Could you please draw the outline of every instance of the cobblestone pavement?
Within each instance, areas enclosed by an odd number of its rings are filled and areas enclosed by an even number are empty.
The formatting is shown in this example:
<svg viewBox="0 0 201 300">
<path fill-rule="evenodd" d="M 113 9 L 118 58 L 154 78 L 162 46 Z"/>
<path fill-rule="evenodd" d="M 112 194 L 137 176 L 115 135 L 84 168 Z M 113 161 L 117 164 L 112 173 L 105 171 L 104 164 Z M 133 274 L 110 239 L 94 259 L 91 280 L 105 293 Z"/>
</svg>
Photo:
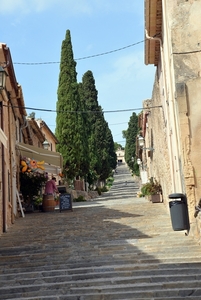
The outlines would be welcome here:
<svg viewBox="0 0 201 300">
<path fill-rule="evenodd" d="M 48 213 L 34 213 L 26 214 L 25 218 L 19 218 L 8 231 L 0 237 L 0 299 L 47 299 L 51 300 L 66 299 L 78 300 L 129 299 L 201 299 L 201 268 L 200 246 L 189 236 L 185 236 L 183 231 L 173 232 L 169 214 L 163 203 L 153 203 L 143 198 L 137 198 L 136 194 L 139 188 L 125 165 L 120 165 L 111 190 L 93 201 L 73 203 L 73 211 L 67 211 Z"/>
</svg>

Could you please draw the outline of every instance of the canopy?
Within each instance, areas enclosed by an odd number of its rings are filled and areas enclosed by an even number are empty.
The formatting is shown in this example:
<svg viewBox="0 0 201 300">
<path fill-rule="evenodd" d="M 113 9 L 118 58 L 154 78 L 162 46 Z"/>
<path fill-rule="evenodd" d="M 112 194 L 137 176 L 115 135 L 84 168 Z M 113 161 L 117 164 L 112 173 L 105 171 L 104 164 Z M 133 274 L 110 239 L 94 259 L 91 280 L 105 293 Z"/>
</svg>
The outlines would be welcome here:
<svg viewBox="0 0 201 300">
<path fill-rule="evenodd" d="M 7 139 L 8 141 L 7 137 L 1 128 L 0 129 L 0 141 L 5 147 L 6 149 L 7 147 Z"/>
<path fill-rule="evenodd" d="M 19 150 L 22 157 L 27 157 L 37 161 L 43 161 L 44 159 L 45 164 L 44 166 L 48 164 L 59 168 L 62 168 L 63 162 L 62 156 L 59 152 L 55 152 L 43 149 L 43 148 L 36 147 L 32 145 L 22 143 L 18 142 L 16 147 Z"/>
</svg>

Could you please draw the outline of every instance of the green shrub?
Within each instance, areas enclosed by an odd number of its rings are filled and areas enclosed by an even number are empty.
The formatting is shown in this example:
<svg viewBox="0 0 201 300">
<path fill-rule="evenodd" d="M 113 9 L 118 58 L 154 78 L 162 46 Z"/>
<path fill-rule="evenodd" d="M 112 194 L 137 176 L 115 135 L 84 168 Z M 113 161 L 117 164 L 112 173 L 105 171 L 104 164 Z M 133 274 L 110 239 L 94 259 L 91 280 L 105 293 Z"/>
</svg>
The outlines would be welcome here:
<svg viewBox="0 0 201 300">
<path fill-rule="evenodd" d="M 106 186 L 104 186 L 101 188 L 101 192 L 107 192 L 108 190 Z"/>
<path fill-rule="evenodd" d="M 141 191 L 144 196 L 149 195 L 159 194 L 162 193 L 162 189 L 160 183 L 155 179 L 151 178 L 150 181 L 145 184 L 141 187 Z"/>
<path fill-rule="evenodd" d="M 101 188 L 100 187 L 96 187 L 95 191 L 97 191 L 100 196 L 102 192 L 101 193 Z"/>
<path fill-rule="evenodd" d="M 87 200 L 83 197 L 85 196 L 80 195 L 78 198 L 74 198 L 73 201 L 76 202 L 82 202 Z"/>
</svg>

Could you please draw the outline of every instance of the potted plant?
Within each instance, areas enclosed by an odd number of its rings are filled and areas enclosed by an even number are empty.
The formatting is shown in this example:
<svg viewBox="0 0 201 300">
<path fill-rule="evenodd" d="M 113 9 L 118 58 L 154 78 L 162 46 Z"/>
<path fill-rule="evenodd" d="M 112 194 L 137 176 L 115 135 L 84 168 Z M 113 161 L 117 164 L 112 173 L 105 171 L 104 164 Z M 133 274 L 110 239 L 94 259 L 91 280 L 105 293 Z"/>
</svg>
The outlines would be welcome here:
<svg viewBox="0 0 201 300">
<path fill-rule="evenodd" d="M 42 195 L 35 195 L 37 196 L 33 196 L 34 208 L 34 209 L 42 211 L 42 199 L 43 201 Z"/>
<path fill-rule="evenodd" d="M 59 205 L 59 195 L 55 194 L 54 197 L 56 207 L 57 206 Z"/>
<path fill-rule="evenodd" d="M 20 190 L 23 196 L 25 202 L 26 210 L 27 211 L 32 211 L 34 208 L 34 198 L 38 198 L 41 192 L 42 188 L 45 184 L 47 180 L 47 177 L 45 173 L 43 172 L 31 171 L 27 171 L 23 172 L 21 170 L 20 175 Z"/>
<path fill-rule="evenodd" d="M 141 191 L 143 195 L 143 196 L 147 197 L 146 196 L 154 203 L 162 202 L 162 189 L 160 184 L 157 180 L 152 177 L 153 178 L 150 178 L 149 182 L 148 182 L 142 186 Z"/>
</svg>

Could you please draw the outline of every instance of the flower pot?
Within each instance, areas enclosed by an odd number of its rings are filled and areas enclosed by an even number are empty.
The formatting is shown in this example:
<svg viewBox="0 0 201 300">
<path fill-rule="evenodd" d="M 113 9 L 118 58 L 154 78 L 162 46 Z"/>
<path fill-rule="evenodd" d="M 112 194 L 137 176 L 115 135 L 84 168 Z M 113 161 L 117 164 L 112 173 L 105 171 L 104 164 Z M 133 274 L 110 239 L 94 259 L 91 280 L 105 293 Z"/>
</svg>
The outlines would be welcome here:
<svg viewBox="0 0 201 300">
<path fill-rule="evenodd" d="M 59 204 L 59 200 L 55 200 L 55 206 L 58 206 Z"/>
<path fill-rule="evenodd" d="M 151 199 L 152 203 L 158 203 L 162 202 L 162 195 L 160 194 L 154 194 L 156 195 L 151 195 Z"/>
</svg>

